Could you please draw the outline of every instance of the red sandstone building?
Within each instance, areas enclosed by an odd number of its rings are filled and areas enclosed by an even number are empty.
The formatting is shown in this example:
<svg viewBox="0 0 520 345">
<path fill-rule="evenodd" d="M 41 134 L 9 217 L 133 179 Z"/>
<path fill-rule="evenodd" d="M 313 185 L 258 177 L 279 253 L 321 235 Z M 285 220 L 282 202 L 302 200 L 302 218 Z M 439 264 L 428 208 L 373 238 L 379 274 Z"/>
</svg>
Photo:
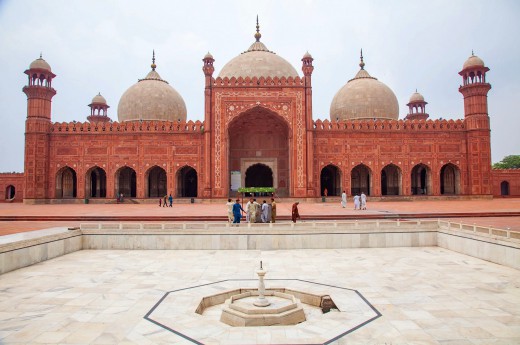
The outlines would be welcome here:
<svg viewBox="0 0 520 345">
<path fill-rule="evenodd" d="M 323 195 L 325 189 L 332 195 L 364 193 L 373 197 L 397 196 L 416 197 L 436 197 L 450 195 L 485 197 L 504 195 L 520 195 L 520 170 L 496 171 L 491 169 L 490 130 L 486 96 L 491 87 L 485 76 L 489 70 L 478 56 L 471 55 L 461 69 L 462 85 L 458 88 L 464 100 L 464 118 L 457 120 L 428 119 L 424 97 L 416 92 L 411 96 L 406 117 L 400 120 L 397 99 L 392 90 L 367 72 L 361 54 L 360 71 L 338 91 L 331 104 L 330 119 L 313 121 L 312 98 L 313 57 L 307 52 L 302 59 L 302 75 L 287 61 L 268 49 L 261 41 L 257 25 L 256 40 L 248 49 L 227 63 L 215 78 L 214 57 L 208 53 L 203 59 L 202 69 L 205 77 L 205 121 L 189 121 L 182 96 L 157 73 L 154 57 L 149 74 L 129 88 L 120 99 L 117 111 L 118 122 L 110 121 L 106 100 L 99 94 L 90 103 L 91 112 L 87 122 L 53 123 L 51 116 L 51 102 L 57 91 L 52 88 L 53 73 L 48 63 L 40 57 L 25 71 L 29 81 L 23 89 L 28 99 L 25 139 L 25 166 L 23 174 L 0 174 L 0 188 L 5 191 L 5 200 L 23 200 L 28 203 L 94 200 L 101 202 L 112 201 L 119 195 L 142 201 L 172 193 L 173 197 L 222 198 L 236 195 L 236 187 L 274 187 L 279 197 L 314 198 Z"/>
</svg>

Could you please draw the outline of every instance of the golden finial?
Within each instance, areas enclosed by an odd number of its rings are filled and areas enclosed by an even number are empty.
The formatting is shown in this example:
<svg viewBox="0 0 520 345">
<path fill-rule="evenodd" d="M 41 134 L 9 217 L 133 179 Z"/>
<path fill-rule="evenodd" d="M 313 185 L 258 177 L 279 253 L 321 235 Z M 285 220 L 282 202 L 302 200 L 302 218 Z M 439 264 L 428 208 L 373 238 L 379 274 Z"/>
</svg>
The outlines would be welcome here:
<svg viewBox="0 0 520 345">
<path fill-rule="evenodd" d="M 254 36 L 257 42 L 259 42 L 261 37 L 261 35 L 259 29 L 259 25 L 258 16 L 257 14 L 256 23 L 256 32 Z"/>
<path fill-rule="evenodd" d="M 474 56 L 474 50 L 472 48 L 472 56 Z"/>
<path fill-rule="evenodd" d="M 40 59 L 42 59 L 42 52 L 40 52 Z"/>
<path fill-rule="evenodd" d="M 156 67 L 155 60 L 155 52 L 153 49 L 153 54 L 151 67 L 154 72 Z"/>
<path fill-rule="evenodd" d="M 363 71 L 365 64 L 363 60 L 363 55 L 362 50 L 361 48 L 360 59 L 360 63 L 359 65 Z"/>
</svg>

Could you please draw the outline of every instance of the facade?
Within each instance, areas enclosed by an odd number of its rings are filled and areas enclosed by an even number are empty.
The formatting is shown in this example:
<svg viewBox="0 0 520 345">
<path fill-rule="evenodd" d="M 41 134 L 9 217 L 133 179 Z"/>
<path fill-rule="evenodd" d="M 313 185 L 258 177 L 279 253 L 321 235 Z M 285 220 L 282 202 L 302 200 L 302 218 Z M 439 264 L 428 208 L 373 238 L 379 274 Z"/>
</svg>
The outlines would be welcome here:
<svg viewBox="0 0 520 345">
<path fill-rule="evenodd" d="M 408 104 L 409 112 L 404 119 L 399 119 L 399 106 L 392 90 L 367 72 L 361 53 L 360 71 L 333 97 L 329 119 L 313 121 L 312 100 L 313 57 L 307 52 L 302 59 L 302 75 L 287 61 L 268 49 L 262 41 L 258 25 L 255 40 L 249 49 L 228 62 L 216 77 L 213 56 L 208 53 L 203 59 L 202 68 L 205 80 L 205 113 L 203 122 L 189 120 L 182 95 L 158 74 L 154 55 L 150 72 L 124 93 L 118 104 L 118 122 L 113 122 L 108 116 L 108 105 L 103 96 L 97 94 L 89 105 L 91 110 L 86 122 L 54 123 L 51 116 L 51 102 L 56 93 L 52 87 L 53 73 L 49 64 L 41 56 L 25 71 L 29 80 L 23 90 L 28 100 L 25 140 L 25 165 L 23 174 L 0 174 L 0 186 L 5 189 L 6 200 L 23 200 L 28 203 L 84 201 L 91 198 L 105 203 L 122 195 L 126 198 L 141 200 L 160 197 L 170 193 L 177 198 L 225 198 L 236 195 L 236 187 L 274 187 L 279 197 L 318 198 L 327 190 L 329 196 L 338 195 L 345 189 L 349 195 L 363 192 L 369 196 L 438 197 L 447 196 L 490 197 L 494 195 L 520 195 L 520 170 L 496 171 L 491 169 L 490 130 L 486 96 L 491 87 L 486 78 L 487 68 L 481 58 L 471 55 L 461 69 L 462 84 L 459 88 L 464 101 L 464 118 L 457 120 L 431 120 L 426 112 L 426 101 L 420 93 L 413 93 Z"/>
</svg>

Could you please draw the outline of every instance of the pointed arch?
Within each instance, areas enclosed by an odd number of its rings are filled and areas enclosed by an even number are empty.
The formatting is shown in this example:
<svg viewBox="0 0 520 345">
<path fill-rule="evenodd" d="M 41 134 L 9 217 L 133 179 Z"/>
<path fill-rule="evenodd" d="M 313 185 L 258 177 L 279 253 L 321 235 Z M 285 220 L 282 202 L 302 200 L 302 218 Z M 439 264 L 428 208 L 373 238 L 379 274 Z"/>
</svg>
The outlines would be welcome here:
<svg viewBox="0 0 520 345">
<path fill-rule="evenodd" d="M 355 166 L 351 171 L 351 195 L 360 195 L 363 191 L 367 196 L 371 196 L 372 187 L 372 172 L 370 168 L 362 163 Z"/>
<path fill-rule="evenodd" d="M 443 165 L 440 171 L 440 193 L 443 195 L 456 195 L 460 194 L 460 169 L 455 165 L 451 163 L 446 163 L 448 164 Z"/>
<path fill-rule="evenodd" d="M 431 171 L 430 167 L 423 163 L 419 163 L 412 168 L 411 175 L 411 189 L 412 195 L 431 195 L 433 192 L 432 184 Z"/>
<path fill-rule="evenodd" d="M 504 196 L 510 195 L 510 186 L 508 181 L 502 181 L 500 185 L 501 195 Z"/>
<path fill-rule="evenodd" d="M 259 162 L 248 167 L 245 173 L 245 187 L 273 187 L 273 173 L 272 169 L 268 166 Z"/>
<path fill-rule="evenodd" d="M 156 165 L 149 168 L 145 174 L 145 196 L 150 198 L 161 197 L 167 195 L 167 175 L 165 170 Z"/>
<path fill-rule="evenodd" d="M 119 197 L 122 193 L 124 197 L 136 197 L 136 174 L 135 170 L 127 166 L 124 166 L 117 170 L 115 174 L 115 195 Z"/>
<path fill-rule="evenodd" d="M 76 171 L 69 166 L 65 166 L 59 170 L 56 174 L 56 190 L 55 197 L 59 199 L 66 198 L 77 198 L 77 178 Z"/>
<path fill-rule="evenodd" d="M 400 168 L 392 163 L 385 166 L 381 171 L 381 193 L 384 197 L 384 195 L 402 195 L 402 172 Z"/>
<path fill-rule="evenodd" d="M 177 180 L 177 192 L 176 197 L 197 197 L 198 189 L 198 175 L 196 170 L 192 167 L 188 165 L 185 165 L 178 170 L 176 174 Z"/>
<path fill-rule="evenodd" d="M 341 179 L 341 169 L 335 165 L 329 164 L 322 168 L 320 175 L 320 195 L 324 195 L 325 187 L 327 190 L 327 196 L 337 196 L 341 195 L 342 190 Z"/>
<path fill-rule="evenodd" d="M 98 166 L 94 166 L 87 171 L 85 178 L 85 196 L 88 198 L 106 198 L 106 189 L 107 181 L 106 174 L 105 170 Z"/>
<path fill-rule="evenodd" d="M 8 200 L 12 200 L 15 198 L 16 194 L 16 190 L 14 185 L 9 185 L 6 187 L 5 194 L 5 199 Z"/>
</svg>

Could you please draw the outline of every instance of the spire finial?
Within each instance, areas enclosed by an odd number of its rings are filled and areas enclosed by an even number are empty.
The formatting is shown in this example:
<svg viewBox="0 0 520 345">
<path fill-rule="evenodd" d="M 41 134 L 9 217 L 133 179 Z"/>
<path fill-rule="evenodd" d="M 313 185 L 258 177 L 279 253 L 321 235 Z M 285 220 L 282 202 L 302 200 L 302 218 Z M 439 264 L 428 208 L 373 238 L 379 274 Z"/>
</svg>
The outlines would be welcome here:
<svg viewBox="0 0 520 345">
<path fill-rule="evenodd" d="M 416 94 L 418 92 L 417 89 L 417 87 L 415 90 Z"/>
<path fill-rule="evenodd" d="M 472 56 L 474 56 L 474 50 L 472 48 Z"/>
<path fill-rule="evenodd" d="M 359 65 L 363 71 L 365 64 L 363 60 L 363 56 L 362 47 L 361 49 L 360 58 L 360 63 Z"/>
<path fill-rule="evenodd" d="M 254 36 L 257 42 L 259 42 L 261 37 L 260 31 L 259 28 L 260 28 L 258 19 L 258 15 L 257 14 L 256 23 L 256 32 Z"/>
<path fill-rule="evenodd" d="M 155 52 L 153 49 L 153 54 L 151 67 L 154 72 L 156 67 L 155 60 Z"/>
<path fill-rule="evenodd" d="M 42 52 L 40 52 L 40 59 L 42 59 Z"/>
</svg>

